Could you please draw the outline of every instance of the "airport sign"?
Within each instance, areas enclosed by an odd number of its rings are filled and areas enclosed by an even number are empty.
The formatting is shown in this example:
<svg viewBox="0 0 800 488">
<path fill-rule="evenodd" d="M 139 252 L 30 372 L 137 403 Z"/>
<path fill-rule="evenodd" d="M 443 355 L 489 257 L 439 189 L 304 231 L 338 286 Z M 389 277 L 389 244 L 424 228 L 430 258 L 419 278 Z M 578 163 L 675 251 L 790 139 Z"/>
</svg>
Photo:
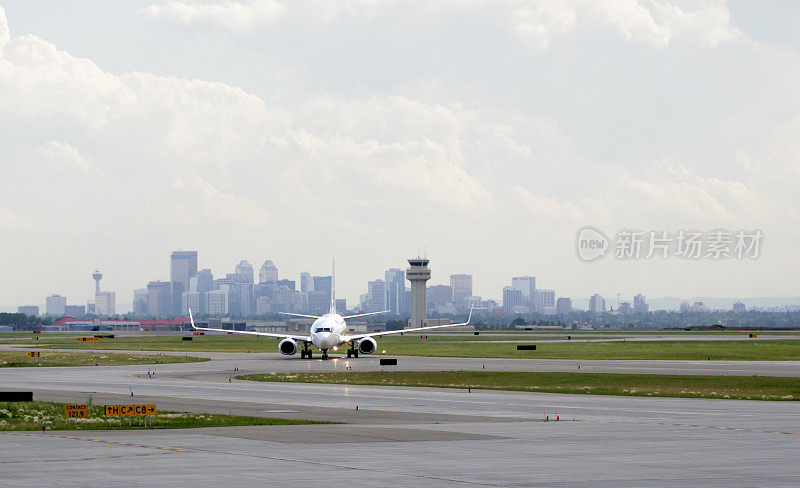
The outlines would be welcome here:
<svg viewBox="0 0 800 488">
<path fill-rule="evenodd" d="M 65 404 L 64 406 L 65 414 L 64 412 L 65 418 L 88 418 L 88 405 L 84 404 Z"/>
<path fill-rule="evenodd" d="M 134 404 L 136 405 L 105 405 L 105 416 L 128 416 L 151 415 L 156 415 L 157 412 L 156 405 Z"/>
<path fill-rule="evenodd" d="M 38 351 L 31 351 L 27 352 L 27 357 L 33 358 L 37 358 L 40 357 L 40 352 Z"/>
</svg>

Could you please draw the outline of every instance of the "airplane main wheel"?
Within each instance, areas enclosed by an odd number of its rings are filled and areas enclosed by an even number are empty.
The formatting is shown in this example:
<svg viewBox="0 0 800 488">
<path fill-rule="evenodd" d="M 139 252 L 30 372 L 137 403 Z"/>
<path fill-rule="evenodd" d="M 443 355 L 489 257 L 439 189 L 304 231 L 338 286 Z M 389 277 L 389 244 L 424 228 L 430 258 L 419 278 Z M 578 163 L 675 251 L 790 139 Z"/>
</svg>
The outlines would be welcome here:
<svg viewBox="0 0 800 488">
<path fill-rule="evenodd" d="M 311 359 L 313 358 L 312 353 L 310 350 L 308 351 L 307 351 L 306 355 L 307 359 Z"/>
<path fill-rule="evenodd" d="M 358 358 L 358 354 L 359 354 L 357 349 L 353 350 L 353 356 L 354 358 Z"/>
</svg>

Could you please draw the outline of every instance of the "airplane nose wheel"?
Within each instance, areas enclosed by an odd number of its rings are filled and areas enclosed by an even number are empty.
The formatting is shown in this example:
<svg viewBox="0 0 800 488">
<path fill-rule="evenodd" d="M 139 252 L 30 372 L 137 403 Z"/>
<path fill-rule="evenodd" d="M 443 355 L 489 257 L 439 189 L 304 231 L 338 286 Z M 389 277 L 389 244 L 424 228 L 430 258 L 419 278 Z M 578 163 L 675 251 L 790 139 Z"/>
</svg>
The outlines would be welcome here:
<svg viewBox="0 0 800 488">
<path fill-rule="evenodd" d="M 328 359 L 327 349 L 323 349 L 322 352 L 322 360 L 328 360 L 329 358 Z"/>
</svg>

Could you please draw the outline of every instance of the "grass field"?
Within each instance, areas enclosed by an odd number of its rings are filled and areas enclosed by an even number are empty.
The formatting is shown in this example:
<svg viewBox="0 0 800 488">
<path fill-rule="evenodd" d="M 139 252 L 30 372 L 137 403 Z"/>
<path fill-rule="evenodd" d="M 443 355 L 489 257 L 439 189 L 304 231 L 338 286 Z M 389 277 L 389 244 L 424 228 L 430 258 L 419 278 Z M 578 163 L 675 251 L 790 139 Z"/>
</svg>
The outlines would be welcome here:
<svg viewBox="0 0 800 488">
<path fill-rule="evenodd" d="M 240 375 L 237 379 L 260 381 L 348 384 L 395 386 L 491 389 L 559 393 L 608 395 L 773 400 L 800 400 L 800 381 L 796 378 L 736 376 L 705 376 L 573 373 L 482 372 L 356 372 L 334 373 L 296 373 L 252 375 Z"/>
<path fill-rule="evenodd" d="M 516 351 L 516 344 L 536 344 L 536 339 L 523 334 L 503 336 L 503 340 L 514 340 L 507 343 L 491 342 L 491 338 L 483 336 L 455 336 L 451 334 L 427 334 L 428 339 L 422 339 L 417 334 L 378 338 L 378 353 L 397 355 L 413 355 L 443 357 L 529 358 L 552 359 L 662 359 L 685 360 L 800 360 L 800 340 L 688 341 L 628 341 L 537 343 L 537 351 Z M 73 339 L 41 339 L 38 343 L 41 347 L 120 350 L 240 352 L 277 352 L 277 339 L 237 335 L 205 335 L 194 336 L 192 341 L 182 341 L 180 336 L 143 336 L 102 339 L 97 342 L 80 342 Z"/>
<path fill-rule="evenodd" d="M 89 418 L 64 420 L 64 405 L 60 403 L 35 401 L 33 402 L 0 402 L 0 431 L 14 431 L 41 430 L 45 425 L 48 430 L 72 430 L 77 429 L 98 430 L 144 429 L 143 417 L 105 417 L 103 406 L 89 406 Z M 230 426 L 283 425 L 326 423 L 300 420 L 277 419 L 209 414 L 197 414 L 166 412 L 160 412 L 156 415 L 148 416 L 147 429 L 167 429 Z"/>
<path fill-rule="evenodd" d="M 82 366 L 99 366 L 145 364 L 161 364 L 206 361 L 208 358 L 185 357 L 181 356 L 122 354 L 113 353 L 73 352 L 61 352 L 42 350 L 39 358 L 29 358 L 26 351 L 0 351 L 0 367 L 49 367 Z"/>
</svg>

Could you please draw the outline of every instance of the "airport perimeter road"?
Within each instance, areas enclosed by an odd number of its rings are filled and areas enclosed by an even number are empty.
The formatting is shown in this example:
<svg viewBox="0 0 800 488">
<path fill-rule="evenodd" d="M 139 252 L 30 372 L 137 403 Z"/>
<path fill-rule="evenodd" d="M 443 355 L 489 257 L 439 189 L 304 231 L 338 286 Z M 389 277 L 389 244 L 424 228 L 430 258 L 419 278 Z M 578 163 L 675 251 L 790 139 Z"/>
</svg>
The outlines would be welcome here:
<svg viewBox="0 0 800 488">
<path fill-rule="evenodd" d="M 367 486 L 609 486 L 800 486 L 800 412 L 799 403 L 568 395 L 511 392 L 246 382 L 201 382 L 170 378 L 138 379 L 131 377 L 129 367 L 10 369 L 0 371 L 2 388 L 33 389 L 39 397 L 80 400 L 91 394 L 97 403 L 117 399 L 139 401 L 157 400 L 160 405 L 227 408 L 233 413 L 337 419 L 350 422 L 344 425 L 285 426 L 137 432 L 1 433 L 0 486 L 163 486 L 178 487 L 338 485 Z M 543 422 L 545 411 L 552 421 Z M 557 411 L 561 421 L 553 422 Z"/>
</svg>

